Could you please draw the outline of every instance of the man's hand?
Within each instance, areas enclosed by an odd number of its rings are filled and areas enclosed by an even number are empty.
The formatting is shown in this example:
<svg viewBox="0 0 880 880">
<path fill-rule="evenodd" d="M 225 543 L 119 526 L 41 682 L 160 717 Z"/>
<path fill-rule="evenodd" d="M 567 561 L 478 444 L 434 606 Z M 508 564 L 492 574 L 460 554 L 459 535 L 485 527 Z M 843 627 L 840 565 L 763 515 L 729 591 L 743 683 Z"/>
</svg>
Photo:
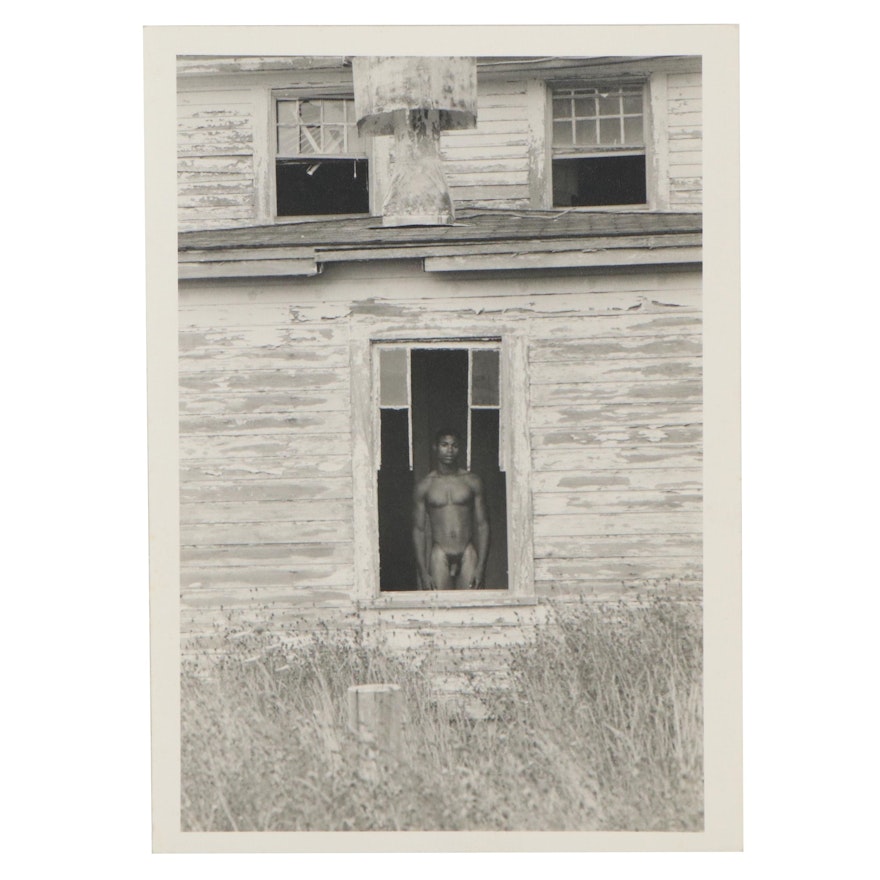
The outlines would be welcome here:
<svg viewBox="0 0 880 880">
<path fill-rule="evenodd" d="M 477 571 L 472 578 L 468 587 L 470 589 L 481 589 L 483 588 L 485 573 L 484 571 Z"/>
</svg>

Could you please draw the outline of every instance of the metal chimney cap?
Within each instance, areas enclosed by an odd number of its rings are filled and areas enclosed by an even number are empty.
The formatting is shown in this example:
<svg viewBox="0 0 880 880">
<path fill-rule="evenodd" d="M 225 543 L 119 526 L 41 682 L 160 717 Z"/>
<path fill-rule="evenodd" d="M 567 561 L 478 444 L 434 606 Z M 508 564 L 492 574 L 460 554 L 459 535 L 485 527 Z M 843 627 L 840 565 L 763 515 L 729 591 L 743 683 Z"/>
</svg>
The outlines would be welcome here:
<svg viewBox="0 0 880 880">
<path fill-rule="evenodd" d="M 403 110 L 438 110 L 440 130 L 475 128 L 477 114 L 476 57 L 441 57 L 365 56 L 353 58 L 355 109 L 360 133 L 385 135 L 394 133 L 394 113 Z"/>
</svg>

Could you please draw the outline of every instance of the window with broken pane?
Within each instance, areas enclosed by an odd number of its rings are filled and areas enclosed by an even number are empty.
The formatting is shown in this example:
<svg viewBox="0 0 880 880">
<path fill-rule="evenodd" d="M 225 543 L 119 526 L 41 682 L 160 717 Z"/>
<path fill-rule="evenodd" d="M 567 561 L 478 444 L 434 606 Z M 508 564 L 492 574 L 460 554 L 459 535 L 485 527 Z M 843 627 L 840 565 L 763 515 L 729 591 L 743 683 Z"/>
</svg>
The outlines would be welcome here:
<svg viewBox="0 0 880 880">
<path fill-rule="evenodd" d="M 348 98 L 276 97 L 276 211 L 278 216 L 301 216 L 331 214 L 369 213 L 369 171 L 365 145 L 358 132 L 353 100 Z"/>
</svg>

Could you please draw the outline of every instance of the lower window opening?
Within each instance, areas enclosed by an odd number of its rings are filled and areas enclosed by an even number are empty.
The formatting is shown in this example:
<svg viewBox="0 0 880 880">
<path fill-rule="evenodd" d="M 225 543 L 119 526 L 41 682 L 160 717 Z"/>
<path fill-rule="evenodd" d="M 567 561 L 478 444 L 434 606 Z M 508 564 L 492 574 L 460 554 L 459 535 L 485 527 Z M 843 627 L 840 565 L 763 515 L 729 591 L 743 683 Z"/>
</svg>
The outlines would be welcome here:
<svg viewBox="0 0 880 880">
<path fill-rule="evenodd" d="M 508 589 L 506 475 L 499 467 L 500 409 L 498 398 L 498 349 L 411 348 L 405 359 L 400 348 L 378 352 L 379 356 L 388 355 L 382 371 L 383 386 L 399 396 L 393 405 L 380 408 L 381 459 L 378 477 L 380 588 L 381 592 L 431 589 L 420 580 L 415 543 L 423 533 L 413 527 L 420 508 L 414 498 L 416 486 L 426 487 L 422 498 L 424 563 L 440 582 L 439 589 L 466 589 L 478 558 L 479 528 L 483 510 L 488 521 L 489 545 L 485 558 L 481 589 Z M 443 431 L 456 435 L 456 459 L 451 448 L 446 448 L 440 463 L 437 433 Z M 409 387 L 405 403 L 400 397 L 405 377 Z M 482 485 L 482 498 L 474 498 L 474 487 Z M 468 475 L 477 475 L 478 484 Z"/>
<path fill-rule="evenodd" d="M 553 188 L 553 206 L 558 207 L 588 207 L 645 204 L 647 199 L 645 155 L 630 156 L 613 156 L 555 159 L 552 166 Z"/>
<path fill-rule="evenodd" d="M 278 216 L 307 216 L 312 215 L 369 213 L 369 196 L 368 163 L 366 159 L 344 158 L 312 158 L 308 159 L 278 159 L 276 163 L 276 208 Z"/>
</svg>

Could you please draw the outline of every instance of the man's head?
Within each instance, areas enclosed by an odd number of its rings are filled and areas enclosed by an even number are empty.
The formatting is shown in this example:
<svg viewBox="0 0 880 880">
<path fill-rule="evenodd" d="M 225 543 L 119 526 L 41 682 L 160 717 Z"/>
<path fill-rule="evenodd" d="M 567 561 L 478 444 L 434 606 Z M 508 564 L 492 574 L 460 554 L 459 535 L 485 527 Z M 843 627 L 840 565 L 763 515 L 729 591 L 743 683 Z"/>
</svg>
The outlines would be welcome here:
<svg viewBox="0 0 880 880">
<path fill-rule="evenodd" d="M 439 462 L 448 466 L 454 465 L 457 461 L 461 445 L 461 438 L 457 431 L 450 429 L 441 429 L 435 436 L 434 448 Z"/>
</svg>

